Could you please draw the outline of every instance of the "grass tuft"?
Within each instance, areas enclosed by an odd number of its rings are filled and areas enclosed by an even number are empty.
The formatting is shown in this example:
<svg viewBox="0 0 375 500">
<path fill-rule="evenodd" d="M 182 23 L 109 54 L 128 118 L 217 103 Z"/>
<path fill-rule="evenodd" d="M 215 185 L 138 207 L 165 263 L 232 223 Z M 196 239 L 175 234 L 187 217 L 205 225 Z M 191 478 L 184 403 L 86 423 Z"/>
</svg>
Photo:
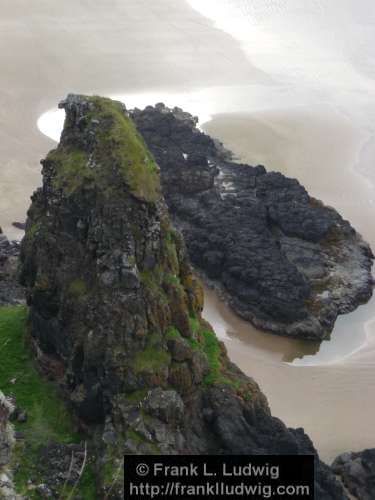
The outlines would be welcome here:
<svg viewBox="0 0 375 500">
<path fill-rule="evenodd" d="M 15 423 L 16 430 L 22 432 L 24 439 L 22 443 L 17 445 L 15 459 L 19 464 L 15 477 L 15 482 L 19 493 L 24 494 L 30 499 L 39 498 L 36 493 L 27 489 L 27 481 L 32 477 L 42 480 L 38 475 L 38 454 L 41 448 L 51 442 L 56 442 L 64 444 L 81 442 L 81 438 L 75 428 L 74 420 L 60 397 L 55 385 L 47 381 L 38 373 L 25 340 L 27 310 L 24 306 L 0 307 L 0 387 L 6 396 L 14 396 L 18 407 L 27 412 L 28 417 L 26 423 Z M 88 466 L 76 491 L 80 493 L 89 500 L 96 500 L 96 496 L 91 469 Z"/>
<path fill-rule="evenodd" d="M 133 362 L 133 366 L 136 373 L 147 372 L 157 372 L 161 369 L 169 365 L 171 360 L 170 355 L 167 351 L 149 346 L 146 349 L 137 353 Z"/>
</svg>

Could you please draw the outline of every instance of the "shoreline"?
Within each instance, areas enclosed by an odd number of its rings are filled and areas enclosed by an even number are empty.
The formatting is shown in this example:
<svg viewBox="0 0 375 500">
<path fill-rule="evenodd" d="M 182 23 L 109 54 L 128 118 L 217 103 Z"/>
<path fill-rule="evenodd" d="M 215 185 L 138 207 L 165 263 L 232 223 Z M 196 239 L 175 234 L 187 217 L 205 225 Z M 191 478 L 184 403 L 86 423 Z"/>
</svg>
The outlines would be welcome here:
<svg viewBox="0 0 375 500">
<path fill-rule="evenodd" d="M 53 145 L 52 141 L 41 135 L 37 127 L 37 120 L 42 113 L 54 106 L 70 92 L 103 94 L 104 90 L 110 94 L 147 92 L 151 89 L 180 93 L 217 85 L 240 85 L 250 81 L 265 80 L 264 74 L 248 62 L 238 42 L 229 35 L 214 28 L 212 22 L 199 14 L 186 3 L 167 0 L 150 8 L 145 4 L 130 0 L 125 4 L 110 0 L 104 5 L 96 4 L 91 7 L 89 15 L 84 3 L 70 0 L 55 6 L 46 6 L 44 1 L 36 0 L 32 7 L 23 0 L 20 5 L 10 4 L 4 8 L 0 22 L 0 41 L 8 50 L 0 54 L 2 68 L 13 68 L 10 72 L 3 73 L 0 83 L 0 148 L 2 185 L 0 192 L 0 224 L 11 240 L 20 234 L 12 228 L 11 223 L 23 218 L 28 208 L 31 194 L 41 181 L 39 161 Z M 219 46 L 224 57 L 216 57 Z M 121 29 L 113 29 L 117 24 Z"/>
<path fill-rule="evenodd" d="M 305 346 L 286 338 L 264 333 L 255 332 L 249 324 L 239 318 L 206 289 L 205 294 L 205 306 L 203 315 L 212 325 L 220 339 L 225 343 L 230 359 L 234 361 L 244 373 L 254 378 L 267 397 L 272 413 L 283 420 L 289 427 L 303 427 L 310 436 L 322 459 L 329 464 L 340 454 L 349 450 L 358 451 L 375 446 L 372 430 L 373 414 L 369 405 L 365 416 L 361 411 L 362 397 L 368 401 L 371 396 L 371 383 L 373 363 L 363 363 L 362 359 L 329 364 L 311 365 L 301 365 L 288 362 L 284 358 L 291 354 L 297 360 L 299 346 L 305 356 Z M 364 378 L 367 382 L 364 387 L 360 381 Z M 330 431 L 333 427 L 337 430 L 334 434 Z M 357 382 L 361 385 L 362 390 L 358 390 Z"/>
<path fill-rule="evenodd" d="M 55 29 L 47 28 L 41 2 L 34 3 L 32 15 L 34 44 L 28 43 L 30 35 L 23 28 L 31 21 L 28 7 L 22 13 L 14 6 L 8 5 L 0 24 L 16 26 L 14 33 L 6 29 L 0 32 L 0 40 L 10 49 L 0 56 L 4 67 L 15 67 L 14 73 L 3 78 L 0 87 L 5 97 L 0 102 L 3 114 L 0 124 L 2 144 L 0 151 L 3 163 L 3 186 L 8 181 L 1 198 L 0 211 L 9 224 L 0 223 L 8 236 L 11 222 L 22 219 L 29 204 L 29 196 L 41 180 L 39 161 L 55 144 L 37 129 L 37 118 L 71 91 L 102 94 L 104 89 L 111 94 L 145 92 L 155 89 L 165 92 L 194 92 L 200 88 L 227 87 L 226 92 L 218 92 L 219 112 L 226 112 L 225 95 L 236 106 L 234 110 L 254 108 L 266 110 L 283 102 L 283 92 L 270 85 L 272 74 L 267 78 L 250 63 L 240 42 L 215 27 L 214 23 L 198 14 L 186 5 L 168 2 L 170 9 L 153 7 L 152 11 L 135 1 L 130 2 L 134 16 L 129 17 L 124 8 L 112 0 L 104 7 L 95 4 L 88 19 L 79 3 L 58 4 L 54 13 L 61 21 Z M 342 451 L 359 450 L 375 444 L 372 440 L 375 414 L 373 399 L 373 380 L 375 354 L 369 347 L 343 364 L 313 367 L 290 365 L 277 359 L 284 354 L 277 354 L 271 359 L 261 355 L 263 350 L 247 350 L 237 327 L 233 327 L 227 345 L 230 356 L 262 386 L 273 412 L 291 426 L 306 427 L 322 457 L 328 461 Z M 102 18 L 102 31 L 96 32 L 94 18 Z M 113 32 L 113 21 L 122 22 L 122 32 Z M 219 317 L 217 322 L 220 332 L 226 329 L 224 319 Z M 270 353 L 276 336 L 272 336 L 269 347 L 265 346 L 263 352 Z M 363 227 L 372 227 L 371 209 Z M 264 135 L 265 147 L 276 145 Z M 245 146 L 249 149 L 251 135 L 247 135 Z M 296 174 L 301 183 L 309 187 L 300 175 Z M 143 38 L 134 38 L 134 33 L 143 33 Z M 321 200 L 330 204 L 324 193 Z M 79 71 L 83 64 L 88 69 L 84 72 Z M 362 228 L 353 220 L 354 225 L 363 233 Z M 193 42 L 200 39 L 201 48 Z M 330 164 L 323 175 L 329 175 Z M 80 30 L 75 29 L 81 18 Z M 134 59 L 135 47 L 139 56 Z M 283 153 L 274 149 L 271 154 Z M 337 430 L 332 438 L 332 428 Z M 296 98 L 296 104 L 304 101 Z M 263 332 L 261 339 L 268 338 Z M 366 412 L 361 411 L 366 404 Z"/>
<path fill-rule="evenodd" d="M 213 319 L 205 316 L 225 343 L 230 357 L 245 373 L 257 381 L 268 399 L 272 412 L 292 427 L 304 427 L 311 436 L 322 458 L 329 462 L 342 452 L 350 450 L 360 450 L 370 446 L 371 426 L 370 422 L 375 413 L 375 407 L 366 417 L 365 422 L 363 416 L 356 415 L 360 404 L 351 404 L 358 396 L 351 392 L 345 411 L 351 415 L 339 423 L 342 428 L 333 439 L 328 437 L 327 421 L 332 423 L 332 417 L 338 427 L 336 415 L 342 406 L 343 396 L 341 391 L 343 377 L 350 384 L 360 373 L 360 378 L 367 379 L 367 367 L 362 368 L 362 362 L 352 358 L 353 348 L 347 357 L 327 363 L 305 363 L 303 358 L 319 357 L 318 347 L 302 345 L 296 340 L 258 331 L 247 322 L 236 317 L 234 326 L 229 327 L 230 334 L 225 334 L 228 329 L 227 323 L 222 316 L 223 311 L 233 318 L 233 314 L 223 302 L 217 301 Z M 363 308 L 368 308 L 372 318 L 371 309 L 374 299 L 368 304 L 347 315 L 340 316 L 343 325 L 350 331 L 350 319 L 357 315 L 361 317 Z M 343 340 L 337 327 L 332 334 L 339 344 L 334 344 L 332 340 L 320 344 L 319 351 L 332 344 L 334 352 Z M 248 150 L 252 151 L 248 132 L 237 127 L 233 131 L 238 138 L 244 133 Z M 232 149 L 226 134 L 214 134 L 210 133 Z M 354 348 L 367 352 L 364 335 L 360 337 L 361 345 Z M 217 118 L 213 117 L 213 121 L 202 127 L 206 130 L 214 125 Z M 315 396 L 316 404 L 311 409 L 311 395 Z M 354 430 L 357 421 L 361 421 L 362 428 Z M 206 311 L 210 300 L 206 291 Z M 302 402 L 299 411 L 296 406 L 298 400 Z M 276 387 L 274 380 L 281 380 Z M 326 129 L 319 129 L 323 135 Z M 265 139 L 265 144 L 273 143 Z M 327 390 L 330 395 L 327 401 Z M 290 357 L 297 362 L 290 361 Z M 321 421 L 322 414 L 325 420 Z M 230 127 L 230 122 L 225 125 Z"/>
<path fill-rule="evenodd" d="M 340 357 L 331 355 L 327 361 L 308 363 L 301 362 L 299 366 L 316 366 L 339 363 L 362 349 L 366 346 L 366 333 L 364 329 L 361 335 L 358 335 L 358 341 L 355 345 L 351 342 L 349 347 L 343 351 L 343 346 L 341 342 L 341 338 L 334 334 L 339 329 L 335 326 L 334 330 L 326 342 L 322 341 L 321 345 L 327 345 L 327 342 L 332 343 L 332 338 L 338 339 L 339 343 L 335 345 L 340 352 Z M 251 124 L 253 116 L 247 113 L 235 114 L 230 114 L 229 123 L 227 125 L 227 115 L 222 116 L 218 115 L 202 126 L 203 130 L 208 132 L 214 137 L 218 137 L 224 143 L 224 147 L 228 147 L 228 142 L 225 140 L 226 136 L 225 131 L 232 126 L 230 120 L 234 121 L 237 119 L 244 120 L 246 125 Z M 58 141 L 63 126 L 64 112 L 56 108 L 46 112 L 38 119 L 38 125 L 40 132 L 44 134 L 56 141 Z M 233 310 L 228 297 L 218 284 L 204 278 L 205 283 L 211 288 L 213 288 L 226 306 Z M 257 325 L 257 318 L 254 318 L 251 322 L 248 318 L 244 317 L 237 311 L 236 314 L 244 320 L 248 322 L 251 326 L 259 331 L 272 335 L 273 333 L 261 326 Z M 138 97 L 134 95 L 127 107 L 130 109 L 132 104 L 137 103 L 144 106 L 148 105 L 143 100 L 145 95 L 141 94 Z M 170 99 L 173 103 L 176 95 L 172 94 L 169 98 L 161 94 L 156 93 L 152 94 L 155 100 L 163 97 L 166 102 Z M 300 107 L 297 112 L 298 119 L 304 121 L 305 113 L 310 111 Z M 348 313 L 339 315 L 336 324 L 339 320 L 339 318 L 348 317 L 364 305 L 367 304 L 360 304 L 352 311 Z M 295 172 L 290 173 L 281 168 L 282 173 L 290 175 L 300 181 Z M 217 126 L 215 131 L 220 133 L 220 135 L 212 133 L 210 129 L 215 127 L 216 122 L 219 122 L 219 128 Z M 296 120 L 292 110 L 289 114 L 284 112 L 289 119 Z M 239 155 L 238 161 L 249 161 L 249 157 Z M 320 130 L 319 121 L 315 128 L 319 128 L 319 133 L 324 134 L 324 129 Z M 272 114 L 269 110 L 266 114 L 269 121 Z M 372 314 L 371 317 L 364 319 L 366 323 L 374 318 Z M 288 126 L 284 128 L 279 126 L 280 131 L 288 130 Z M 269 140 L 264 143 L 268 149 L 268 144 L 273 142 Z M 253 155 L 253 150 L 250 145 L 250 150 L 248 154 Z M 370 302 L 375 302 L 375 297 L 371 297 Z M 306 351 L 310 354 L 310 347 L 306 347 Z M 276 116 L 280 116 L 280 112 L 275 112 Z M 288 338 L 294 339 L 292 336 L 284 335 Z M 234 146 L 229 142 L 229 149 Z M 341 141 L 340 134 L 336 140 Z M 127 100 L 123 100 L 124 104 L 129 103 Z M 330 129 L 334 125 L 330 121 Z M 243 132 L 240 129 L 240 139 Z M 322 120 L 318 112 L 317 114 L 320 120 Z M 267 136 L 263 130 L 263 134 L 266 138 Z M 308 342 L 316 342 L 310 339 Z M 335 126 L 337 121 L 333 121 Z M 238 148 L 234 153 L 238 153 Z M 268 167 L 268 171 L 273 170 Z M 295 338 L 296 342 L 300 339 Z M 256 121 L 256 127 L 259 121 Z M 252 162 L 253 165 L 258 162 Z M 324 203 L 325 200 L 320 197 Z M 276 335 L 280 335 L 277 331 Z M 223 128 L 220 129 L 220 124 Z M 293 142 L 290 143 L 293 147 Z"/>
</svg>

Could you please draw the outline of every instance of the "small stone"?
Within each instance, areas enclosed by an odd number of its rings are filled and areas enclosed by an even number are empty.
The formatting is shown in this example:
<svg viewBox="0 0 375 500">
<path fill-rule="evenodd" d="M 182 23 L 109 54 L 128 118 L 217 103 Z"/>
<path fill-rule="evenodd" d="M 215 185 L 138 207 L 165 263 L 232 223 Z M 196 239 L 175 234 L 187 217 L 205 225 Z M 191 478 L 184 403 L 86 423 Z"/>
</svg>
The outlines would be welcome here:
<svg viewBox="0 0 375 500">
<path fill-rule="evenodd" d="M 182 418 L 184 410 L 184 404 L 181 398 L 177 392 L 173 390 L 162 390 L 160 387 L 149 392 L 143 406 L 144 410 L 150 414 L 162 420 L 167 423 L 174 422 L 179 422 Z"/>
<path fill-rule="evenodd" d="M 42 497 L 43 498 L 52 498 L 53 496 L 51 489 L 45 484 L 39 484 L 36 489 L 36 490 Z"/>
<path fill-rule="evenodd" d="M 25 411 L 23 411 L 19 413 L 17 417 L 17 421 L 20 423 L 24 423 L 27 422 L 28 418 L 27 412 Z"/>
</svg>

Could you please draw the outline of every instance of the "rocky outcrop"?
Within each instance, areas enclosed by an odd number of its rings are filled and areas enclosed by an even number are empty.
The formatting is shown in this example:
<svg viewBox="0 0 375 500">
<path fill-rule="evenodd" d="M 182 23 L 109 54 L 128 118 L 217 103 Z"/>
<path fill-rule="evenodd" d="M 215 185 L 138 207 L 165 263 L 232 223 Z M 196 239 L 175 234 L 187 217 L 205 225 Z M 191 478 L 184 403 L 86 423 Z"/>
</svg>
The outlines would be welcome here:
<svg viewBox="0 0 375 500">
<path fill-rule="evenodd" d="M 368 300 L 372 293 L 371 269 L 373 258 L 370 248 L 347 222 L 333 209 L 310 197 L 297 180 L 288 178 L 279 173 L 266 171 L 263 166 L 254 167 L 232 162 L 228 153 L 222 146 L 197 129 L 195 118 L 177 108 L 170 110 L 161 103 L 153 107 L 149 106 L 142 111 L 137 109 L 130 113 L 160 167 L 163 191 L 175 224 L 182 230 L 192 262 L 202 272 L 205 279 L 219 290 L 236 312 L 260 328 L 283 335 L 309 339 L 323 339 L 329 336 L 338 314 L 347 313 Z"/>
<path fill-rule="evenodd" d="M 15 493 L 12 468 L 11 469 L 12 452 L 15 440 L 14 437 L 14 431 L 12 426 L 9 421 L 10 416 L 14 408 L 9 400 L 8 401 L 0 390 L 0 499 L 7 500 L 22 500 L 22 497 Z"/>
<path fill-rule="evenodd" d="M 169 454 L 280 453 L 316 454 L 311 442 L 302 430 L 289 429 L 279 420 L 271 416 L 266 399 L 256 384 L 229 361 L 224 347 L 201 316 L 203 301 L 201 286 L 191 270 L 182 238 L 171 225 L 160 187 L 158 169 L 122 105 L 107 99 L 70 96 L 60 105 L 66 110 L 66 120 L 60 144 L 43 162 L 43 187 L 34 192 L 21 253 L 21 279 L 28 292 L 30 334 L 39 359 L 55 367 L 53 374 L 59 380 L 82 423 L 92 434 L 97 447 L 97 470 L 101 480 L 103 493 L 111 498 L 122 498 L 121 459 L 123 453 Z M 345 496 L 330 470 L 316 457 L 316 478 L 317 498 L 342 500 Z"/>
<path fill-rule="evenodd" d="M 24 291 L 18 283 L 17 277 L 19 253 L 20 254 L 19 243 L 15 241 L 10 242 L 7 237 L 3 233 L 0 227 L 0 306 L 21 304 L 24 303 Z"/>
<path fill-rule="evenodd" d="M 333 470 L 342 480 L 349 493 L 355 498 L 359 500 L 371 500 L 374 498 L 375 486 L 375 449 L 368 449 L 361 452 L 357 452 L 345 453 L 336 458 L 332 465 Z"/>
</svg>

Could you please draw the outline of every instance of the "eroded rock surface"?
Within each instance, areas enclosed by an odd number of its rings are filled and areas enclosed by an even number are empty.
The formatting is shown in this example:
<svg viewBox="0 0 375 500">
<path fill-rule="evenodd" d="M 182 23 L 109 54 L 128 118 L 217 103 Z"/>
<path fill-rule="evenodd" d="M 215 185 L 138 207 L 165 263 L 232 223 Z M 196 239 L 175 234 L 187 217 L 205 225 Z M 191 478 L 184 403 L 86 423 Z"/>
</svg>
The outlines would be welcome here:
<svg viewBox="0 0 375 500">
<path fill-rule="evenodd" d="M 0 306 L 21 304 L 25 302 L 24 297 L 24 290 L 19 284 L 17 279 L 18 263 L 20 250 L 19 243 L 15 241 L 9 241 L 5 234 L 4 235 L 0 227 Z"/>
<path fill-rule="evenodd" d="M 359 500 L 373 500 L 375 492 L 375 449 L 368 449 L 361 452 L 355 452 L 345 453 L 336 458 L 332 466 L 333 471 L 340 476 L 349 493 Z"/>
<path fill-rule="evenodd" d="M 0 499 L 5 500 L 23 500 L 20 495 L 16 494 L 13 479 L 13 473 L 11 465 L 13 448 L 15 442 L 14 435 L 14 431 L 9 419 L 13 409 L 11 402 L 5 398 L 4 394 L 0 390 Z"/>
<path fill-rule="evenodd" d="M 232 162 L 223 147 L 196 128 L 196 119 L 177 108 L 171 110 L 160 104 L 155 107 L 149 106 L 142 111 L 137 109 L 130 113 L 160 167 L 163 191 L 175 224 L 182 230 L 192 263 L 222 292 L 236 312 L 259 327 L 279 334 L 310 339 L 325 339 L 332 329 L 338 314 L 347 313 L 368 300 L 372 293 L 371 269 L 373 258 L 370 248 L 347 222 L 333 209 L 310 197 L 298 181 L 275 172 L 267 172 L 263 166 L 254 167 Z"/>
<path fill-rule="evenodd" d="M 63 103 L 67 116 L 60 144 L 43 162 L 43 185 L 33 196 L 21 253 L 22 266 L 21 279 L 26 287 L 30 309 L 30 331 L 39 359 L 49 359 L 54 371 L 82 422 L 92 434 L 97 447 L 97 472 L 101 479 L 103 497 L 110 491 L 110 498 L 122 498 L 121 459 L 123 453 L 161 453 L 165 454 L 280 453 L 316 454 L 311 442 L 302 430 L 289 429 L 279 420 L 271 416 L 266 399 L 256 384 L 229 361 L 224 347 L 200 315 L 203 304 L 202 289 L 189 264 L 183 240 L 171 225 L 160 187 L 158 169 L 122 105 L 107 99 L 70 96 Z M 345 495 L 329 469 L 316 457 L 317 499 L 342 500 Z"/>
</svg>

